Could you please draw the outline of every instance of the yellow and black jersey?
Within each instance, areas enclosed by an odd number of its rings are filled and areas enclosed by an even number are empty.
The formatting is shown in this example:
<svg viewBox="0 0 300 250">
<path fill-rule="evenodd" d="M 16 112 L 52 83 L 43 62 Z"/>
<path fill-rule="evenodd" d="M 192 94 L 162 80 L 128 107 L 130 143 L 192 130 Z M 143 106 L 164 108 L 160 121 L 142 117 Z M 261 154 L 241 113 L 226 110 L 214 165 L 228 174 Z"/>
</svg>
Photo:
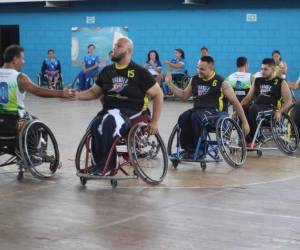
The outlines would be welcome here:
<svg viewBox="0 0 300 250">
<path fill-rule="evenodd" d="M 194 108 L 197 109 L 208 109 L 217 110 L 221 112 L 223 111 L 227 111 L 227 100 L 225 100 L 224 95 L 222 92 L 222 84 L 224 80 L 225 79 L 221 76 L 214 73 L 210 78 L 206 80 L 202 78 L 201 78 L 197 75 L 193 76 L 191 83 L 192 87 L 193 98 Z"/>
<path fill-rule="evenodd" d="M 108 110 L 116 108 L 119 109 L 124 109 L 124 108 L 133 110 L 138 111 L 146 110 L 148 106 L 148 98 L 145 93 L 155 84 L 155 80 L 151 75 L 148 70 L 142 67 L 131 61 L 130 64 L 123 68 L 117 68 L 115 64 L 110 65 L 105 67 L 101 72 L 98 77 L 96 84 L 101 87 L 104 93 L 104 100 L 103 108 Z"/>
<path fill-rule="evenodd" d="M 277 107 L 281 101 L 281 96 L 282 98 L 281 92 L 281 88 L 283 80 L 282 78 L 276 77 L 270 80 L 268 80 L 262 77 L 259 77 L 255 79 L 254 86 L 255 90 L 254 91 L 254 103 L 259 104 L 274 105 L 272 106 Z"/>
</svg>

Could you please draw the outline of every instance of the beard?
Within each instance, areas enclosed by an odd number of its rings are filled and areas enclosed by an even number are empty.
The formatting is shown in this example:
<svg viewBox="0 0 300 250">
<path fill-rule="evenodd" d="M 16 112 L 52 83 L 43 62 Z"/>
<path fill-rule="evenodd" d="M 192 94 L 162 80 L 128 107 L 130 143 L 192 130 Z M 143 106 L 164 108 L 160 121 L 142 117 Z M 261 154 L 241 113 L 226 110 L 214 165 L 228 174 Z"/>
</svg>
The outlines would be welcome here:
<svg viewBox="0 0 300 250">
<path fill-rule="evenodd" d="M 120 54 L 115 56 L 116 55 L 112 55 L 111 61 L 118 63 L 119 62 L 123 59 L 125 58 L 126 54 L 126 52 L 124 52 Z"/>
</svg>

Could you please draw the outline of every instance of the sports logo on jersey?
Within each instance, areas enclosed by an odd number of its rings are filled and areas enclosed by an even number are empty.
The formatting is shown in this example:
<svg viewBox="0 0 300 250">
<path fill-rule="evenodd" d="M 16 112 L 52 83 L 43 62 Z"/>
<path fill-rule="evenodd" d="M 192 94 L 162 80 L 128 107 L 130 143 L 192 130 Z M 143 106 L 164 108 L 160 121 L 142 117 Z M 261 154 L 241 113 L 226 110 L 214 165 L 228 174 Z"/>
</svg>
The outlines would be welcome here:
<svg viewBox="0 0 300 250">
<path fill-rule="evenodd" d="M 260 94 L 269 94 L 271 91 L 272 87 L 273 86 L 269 85 L 262 84 L 260 87 Z"/>
<path fill-rule="evenodd" d="M 199 85 L 198 88 L 198 96 L 203 96 L 207 94 L 209 92 L 210 88 L 209 86 L 201 85 Z"/>
<path fill-rule="evenodd" d="M 242 89 L 242 82 L 238 80 L 236 82 L 236 89 Z"/>
<path fill-rule="evenodd" d="M 122 76 L 117 76 L 112 79 L 113 84 L 113 88 L 110 91 L 114 92 L 119 93 L 128 85 L 127 82 L 128 84 L 128 79 Z"/>
</svg>

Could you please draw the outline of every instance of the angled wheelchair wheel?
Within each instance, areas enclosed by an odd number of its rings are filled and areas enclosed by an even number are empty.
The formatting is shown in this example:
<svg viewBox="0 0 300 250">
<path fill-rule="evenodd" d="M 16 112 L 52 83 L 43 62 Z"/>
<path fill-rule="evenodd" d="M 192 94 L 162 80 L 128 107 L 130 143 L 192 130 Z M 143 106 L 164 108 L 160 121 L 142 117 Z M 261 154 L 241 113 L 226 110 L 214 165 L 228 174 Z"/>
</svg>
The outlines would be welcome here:
<svg viewBox="0 0 300 250">
<path fill-rule="evenodd" d="M 53 134 L 49 128 L 45 124 L 38 120 L 33 120 L 28 122 L 20 132 L 19 141 L 20 152 L 26 168 L 34 177 L 41 179 L 52 178 L 59 166 L 59 152 L 57 142 Z"/>
<path fill-rule="evenodd" d="M 246 159 L 247 152 L 246 147 L 245 138 L 241 129 L 237 123 L 232 119 L 228 117 L 224 118 L 218 119 L 216 133 L 216 137 L 219 149 L 220 152 L 224 159 L 230 166 L 234 168 L 238 168 L 242 166 Z"/>
<path fill-rule="evenodd" d="M 177 169 L 178 166 L 180 162 L 180 160 L 177 154 L 177 150 L 179 146 L 179 140 L 178 136 L 179 136 L 180 129 L 178 124 L 176 124 L 173 129 L 170 135 L 167 146 L 167 150 L 168 156 L 174 168 Z"/>
<path fill-rule="evenodd" d="M 88 129 L 81 140 L 77 149 L 75 159 L 75 163 L 76 169 L 78 173 L 87 173 L 88 168 L 92 165 L 93 162 L 91 150 L 91 131 Z"/>
<path fill-rule="evenodd" d="M 77 76 L 76 76 L 71 86 L 71 88 L 77 91 L 80 91 L 81 90 L 79 77 Z"/>
<path fill-rule="evenodd" d="M 278 147 L 283 153 L 288 154 L 292 154 L 297 150 L 299 142 L 299 136 L 297 127 L 292 118 L 285 113 L 283 113 L 281 119 L 279 123 L 272 119 L 271 124 L 271 129 L 274 140 L 278 146 Z"/>
<path fill-rule="evenodd" d="M 138 123 L 133 126 L 130 131 L 128 137 L 128 149 L 130 161 L 135 170 L 137 174 L 142 180 L 148 184 L 153 185 L 157 185 L 161 183 L 165 177 L 167 173 L 168 167 L 168 159 L 166 150 L 162 139 L 159 134 L 150 135 L 147 130 L 147 125 L 143 123 Z"/>
<path fill-rule="evenodd" d="M 176 139 L 175 141 L 173 140 L 177 138 L 177 133 L 178 135 L 180 128 L 179 130 L 179 126 L 177 123 L 172 130 L 172 131 L 168 140 L 167 148 L 167 152 L 170 157 L 174 152 L 175 154 L 176 144 Z"/>
</svg>

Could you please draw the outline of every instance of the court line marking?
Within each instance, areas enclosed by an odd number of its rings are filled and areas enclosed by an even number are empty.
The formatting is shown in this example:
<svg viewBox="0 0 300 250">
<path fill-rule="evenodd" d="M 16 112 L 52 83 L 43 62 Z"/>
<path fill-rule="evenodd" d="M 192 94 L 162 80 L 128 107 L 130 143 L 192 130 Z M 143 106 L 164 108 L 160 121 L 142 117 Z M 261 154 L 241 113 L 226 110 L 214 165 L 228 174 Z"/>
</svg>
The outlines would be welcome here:
<svg viewBox="0 0 300 250">
<path fill-rule="evenodd" d="M 257 212 L 246 210 L 234 209 L 226 208 L 211 206 L 203 206 L 199 205 L 201 206 L 197 206 L 197 208 L 206 209 L 217 211 L 227 212 L 232 213 L 236 213 L 249 215 L 258 216 L 273 217 L 285 219 L 300 220 L 300 217 L 298 216 L 287 215 L 281 214 L 271 214 L 267 213 Z"/>
<path fill-rule="evenodd" d="M 117 189 L 175 189 L 173 190 L 180 189 L 220 189 L 235 188 L 252 187 L 250 186 L 264 185 L 274 183 L 279 183 L 288 181 L 300 178 L 300 174 L 296 176 L 288 177 L 286 178 L 268 181 L 251 183 L 245 184 L 231 185 L 211 186 L 190 186 L 192 187 L 184 186 L 136 186 L 118 186 Z M 102 187 L 111 187 L 110 185 L 106 185 Z"/>
</svg>

